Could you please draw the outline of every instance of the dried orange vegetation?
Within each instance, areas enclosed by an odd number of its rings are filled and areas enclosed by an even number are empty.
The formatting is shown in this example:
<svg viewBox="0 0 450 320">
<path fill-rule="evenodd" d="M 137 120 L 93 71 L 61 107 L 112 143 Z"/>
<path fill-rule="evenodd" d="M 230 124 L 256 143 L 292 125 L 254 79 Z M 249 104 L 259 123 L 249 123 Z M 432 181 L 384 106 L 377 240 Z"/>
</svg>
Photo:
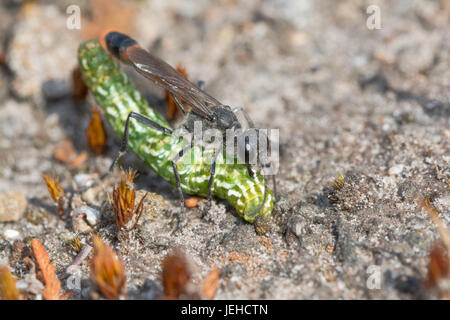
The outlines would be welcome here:
<svg viewBox="0 0 450 320">
<path fill-rule="evenodd" d="M 107 135 L 103 123 L 100 113 L 97 109 L 93 109 L 92 116 L 89 125 L 86 131 L 86 135 L 87 143 L 90 149 L 93 153 L 97 155 L 101 155 L 105 152 L 107 145 Z"/>
<path fill-rule="evenodd" d="M 436 226 L 441 237 L 442 244 L 435 243 L 430 255 L 430 261 L 428 267 L 428 272 L 425 284 L 425 288 L 430 289 L 437 289 L 442 299 L 450 299 L 450 285 L 449 287 L 450 279 L 450 234 L 439 217 L 437 208 L 436 208 L 431 204 L 430 197 L 420 197 L 418 203 L 428 214 Z"/>
<path fill-rule="evenodd" d="M 430 198 L 429 196 L 425 197 L 420 197 L 418 202 L 421 207 L 426 211 L 436 226 L 443 242 L 447 247 L 450 246 L 450 237 L 449 233 L 443 224 L 441 219 L 439 217 L 438 213 L 438 209 L 434 207 L 431 203 Z"/>
<path fill-rule="evenodd" d="M 118 229 L 125 227 L 128 222 L 132 220 L 134 216 L 137 216 L 136 220 L 131 229 L 135 227 L 143 211 L 143 204 L 147 194 L 142 197 L 136 208 L 135 209 L 136 195 L 136 191 L 133 182 L 137 175 L 137 172 L 130 169 L 127 171 L 121 171 L 122 177 L 120 184 L 114 187 L 112 198 L 107 194 L 109 202 L 113 209 L 116 220 L 116 225 Z"/>
<path fill-rule="evenodd" d="M 259 276 L 263 276 L 267 274 L 267 270 L 261 267 L 262 265 L 258 257 L 241 253 L 235 251 L 231 251 L 227 257 L 221 257 L 219 261 L 222 265 L 234 262 L 240 263 L 244 265 L 248 273 L 249 277 Z"/>
<path fill-rule="evenodd" d="M 46 176 L 45 174 L 42 175 L 47 185 L 48 190 L 52 198 L 58 206 L 58 210 L 60 217 L 63 215 L 63 205 L 62 200 L 64 196 L 64 191 L 60 185 L 59 182 L 59 178 L 57 175 L 54 179 L 48 172 Z"/>
<path fill-rule="evenodd" d="M 82 78 L 82 75 L 80 67 L 77 67 L 73 70 L 72 75 L 72 96 L 75 102 L 80 103 L 84 101 L 85 100 L 88 93 L 88 88 Z"/>
<path fill-rule="evenodd" d="M 56 146 L 53 151 L 53 155 L 55 159 L 70 166 L 74 168 L 78 166 L 82 163 L 87 159 L 87 152 L 82 152 L 79 156 L 77 153 L 73 144 L 71 140 L 64 140 Z"/>
<path fill-rule="evenodd" d="M 191 197 L 185 200 L 185 206 L 189 208 L 193 208 L 197 207 L 200 201 L 204 203 L 208 202 L 207 201 L 206 199 L 197 197 Z"/>
<path fill-rule="evenodd" d="M 428 267 L 428 272 L 425 284 L 428 288 L 436 287 L 440 287 L 440 282 L 444 279 L 449 279 L 446 281 L 450 281 L 450 261 L 449 257 L 448 250 L 437 244 L 435 244 L 431 252 L 430 257 L 430 261 Z M 450 299 L 450 291 L 446 291 L 442 292 L 443 299 Z"/>
<path fill-rule="evenodd" d="M 270 254 L 273 250 L 273 245 L 269 238 L 265 236 L 260 236 L 258 239 L 259 241 L 268 251 Z"/>
<path fill-rule="evenodd" d="M 221 262 L 223 263 L 230 262 L 238 262 L 242 264 L 248 269 L 251 271 L 253 271 L 255 267 L 259 265 L 258 263 L 258 259 L 253 256 L 241 253 L 235 252 L 237 251 L 232 251 L 228 256 L 228 257 L 221 258 Z"/>
<path fill-rule="evenodd" d="M 7 266 L 6 265 L 1 267 L 0 268 L 0 299 L 7 300 L 18 300 L 20 299 L 20 295 L 15 283 L 15 281 Z"/>
<path fill-rule="evenodd" d="M 73 239 L 69 241 L 69 245 L 71 249 L 78 253 L 82 250 L 83 246 L 83 245 L 78 237 L 74 237 L 75 238 L 71 238 Z"/>
<path fill-rule="evenodd" d="M 33 239 L 31 242 L 31 246 L 38 265 L 42 273 L 42 277 L 44 281 L 45 285 L 43 292 L 43 298 L 46 300 L 60 300 L 60 294 L 61 285 L 59 280 L 57 279 L 55 271 L 55 267 L 50 263 L 49 259 L 48 254 L 45 249 L 41 242 L 37 239 Z"/>
<path fill-rule="evenodd" d="M 214 269 L 207 274 L 201 286 L 201 290 L 203 294 L 203 296 L 207 299 L 213 299 L 219 287 L 219 283 L 220 271 L 219 269 Z"/>
<path fill-rule="evenodd" d="M 181 251 L 177 250 L 166 257 L 163 262 L 162 267 L 162 280 L 164 289 L 165 299 L 179 299 L 181 295 L 186 294 L 186 287 L 191 278 L 191 276 L 186 259 L 184 255 Z"/>
<path fill-rule="evenodd" d="M 104 244 L 101 238 L 95 235 L 94 236 L 93 241 L 94 251 L 94 255 L 91 261 L 91 275 L 101 295 L 106 299 L 119 299 L 125 297 L 126 276 L 124 267 L 121 261 L 110 247 Z"/>
<path fill-rule="evenodd" d="M 192 279 L 187 260 L 185 256 L 181 250 L 176 250 L 164 258 L 162 265 L 162 280 L 164 291 L 164 298 L 172 300 L 175 299 L 213 299 L 219 287 L 220 270 L 216 268 L 207 274 L 201 285 L 197 286 L 193 285 L 191 281 Z"/>
<path fill-rule="evenodd" d="M 199 198 L 195 197 L 192 197 L 185 200 L 185 206 L 189 208 L 194 208 L 198 206 Z"/>
<path fill-rule="evenodd" d="M 175 119 L 176 115 L 180 113 L 181 112 L 175 102 L 171 94 L 166 90 L 165 93 L 165 98 L 167 106 L 166 113 L 166 119 L 170 121 Z M 181 63 L 178 63 L 176 69 L 179 73 L 181 73 L 187 80 L 188 76 L 187 73 L 184 67 Z M 180 99 L 180 101 L 184 106 L 184 101 Z M 184 109 L 187 109 L 186 105 Z"/>
<path fill-rule="evenodd" d="M 92 17 L 91 21 L 86 23 L 85 27 L 83 27 L 83 36 L 87 39 L 99 39 L 104 46 L 104 40 L 102 35 L 106 34 L 107 31 L 120 31 L 124 33 L 132 33 L 134 29 L 134 17 L 136 13 L 134 9 L 129 4 L 124 1 L 110 0 L 94 0 L 89 1 L 90 17 Z"/>
<path fill-rule="evenodd" d="M 340 172 L 337 178 L 333 181 L 333 185 L 336 190 L 340 190 L 344 187 L 345 181 L 344 175 Z"/>
</svg>

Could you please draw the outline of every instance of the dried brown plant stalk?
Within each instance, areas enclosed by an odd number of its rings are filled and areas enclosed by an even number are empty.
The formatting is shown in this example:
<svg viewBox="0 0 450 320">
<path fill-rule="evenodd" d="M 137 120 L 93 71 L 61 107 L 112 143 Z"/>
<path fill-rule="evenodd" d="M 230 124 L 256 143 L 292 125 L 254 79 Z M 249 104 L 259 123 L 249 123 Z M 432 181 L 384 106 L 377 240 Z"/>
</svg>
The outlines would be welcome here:
<svg viewBox="0 0 450 320">
<path fill-rule="evenodd" d="M 214 269 L 208 273 L 204 279 L 202 284 L 201 287 L 201 291 L 205 299 L 213 299 L 219 287 L 219 283 L 220 271 L 219 269 Z"/>
<path fill-rule="evenodd" d="M 60 185 L 59 180 L 59 175 L 54 178 L 48 173 L 45 175 L 44 173 L 42 176 L 45 181 L 47 185 L 47 187 L 51 197 L 58 206 L 58 212 L 60 217 L 62 217 L 64 212 L 63 203 L 64 191 Z"/>
<path fill-rule="evenodd" d="M 107 145 L 107 135 L 103 123 L 99 110 L 95 108 L 92 112 L 92 116 L 90 122 L 86 131 L 86 137 L 87 143 L 91 151 L 96 155 L 101 155 L 105 152 Z"/>
<path fill-rule="evenodd" d="M 122 178 L 120 184 L 113 189 L 112 197 L 107 193 L 108 199 L 113 209 L 115 216 L 116 225 L 118 229 L 124 228 L 135 216 L 136 218 L 135 222 L 131 229 L 135 228 L 142 214 L 144 201 L 147 195 L 147 194 L 144 195 L 136 206 L 136 191 L 133 182 L 137 175 L 137 173 L 131 169 L 127 171 L 122 171 Z"/>
<path fill-rule="evenodd" d="M 181 250 L 176 250 L 164 258 L 162 265 L 162 280 L 164 291 L 164 298 L 172 300 L 175 299 L 213 299 L 219 287 L 220 269 L 215 269 L 208 273 L 201 284 L 198 286 L 192 284 L 191 279 L 191 274 L 186 257 Z"/>
<path fill-rule="evenodd" d="M 98 289 L 99 293 L 106 299 L 116 299 L 125 298 L 126 274 L 122 263 L 114 252 L 109 246 L 105 245 L 101 238 L 95 235 L 93 239 L 94 256 L 91 261 L 91 276 Z"/>
<path fill-rule="evenodd" d="M 45 249 L 41 242 L 37 239 L 33 239 L 31 242 L 31 246 L 38 265 L 42 273 L 42 275 L 45 285 L 43 292 L 43 298 L 46 300 L 60 300 L 60 294 L 61 285 L 59 280 L 57 279 L 55 271 L 55 267 L 50 263 L 49 259 L 48 254 Z"/>
<path fill-rule="evenodd" d="M 0 267 L 0 299 L 7 300 L 19 300 L 20 298 L 20 294 L 16 286 L 15 281 L 12 275 L 9 270 L 8 266 L 5 265 Z"/>
<path fill-rule="evenodd" d="M 73 70 L 72 75 L 72 96 L 75 101 L 75 102 L 79 103 L 83 102 L 86 98 L 88 93 L 88 88 L 86 84 L 84 82 L 82 78 L 82 75 L 80 67 L 77 67 Z"/>
<path fill-rule="evenodd" d="M 438 209 L 431 204 L 430 197 L 426 196 L 419 199 L 419 205 L 426 211 L 437 228 L 440 235 L 441 241 L 443 243 L 435 243 L 430 254 L 430 261 L 428 265 L 428 274 L 425 283 L 425 287 L 428 289 L 433 288 L 438 290 L 442 299 L 450 299 L 450 234 L 439 217 L 438 213 Z"/>
<path fill-rule="evenodd" d="M 164 291 L 165 299 L 179 299 L 181 295 L 186 293 L 186 287 L 191 278 L 191 276 L 186 259 L 184 255 L 180 250 L 176 250 L 171 254 L 165 257 L 162 264 L 162 279 Z"/>
<path fill-rule="evenodd" d="M 442 221 L 439 217 L 437 208 L 436 208 L 431 204 L 430 197 L 428 196 L 423 198 L 419 199 L 419 203 L 426 212 L 427 212 L 431 219 L 433 221 L 437 228 L 441 238 L 445 246 L 449 249 L 450 245 L 450 235 L 448 231 L 444 226 Z"/>
</svg>

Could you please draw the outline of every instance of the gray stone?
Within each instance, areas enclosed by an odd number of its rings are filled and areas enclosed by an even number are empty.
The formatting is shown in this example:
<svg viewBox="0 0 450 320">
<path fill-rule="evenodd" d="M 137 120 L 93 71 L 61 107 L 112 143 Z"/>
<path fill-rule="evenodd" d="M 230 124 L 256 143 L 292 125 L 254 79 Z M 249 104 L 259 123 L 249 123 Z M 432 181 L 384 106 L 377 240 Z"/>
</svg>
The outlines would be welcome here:
<svg viewBox="0 0 450 320">
<path fill-rule="evenodd" d="M 27 206 L 27 201 L 25 197 L 22 193 L 13 191 L 6 192 L 0 193 L 0 222 L 12 222 L 20 220 L 23 216 L 26 210 Z"/>
</svg>

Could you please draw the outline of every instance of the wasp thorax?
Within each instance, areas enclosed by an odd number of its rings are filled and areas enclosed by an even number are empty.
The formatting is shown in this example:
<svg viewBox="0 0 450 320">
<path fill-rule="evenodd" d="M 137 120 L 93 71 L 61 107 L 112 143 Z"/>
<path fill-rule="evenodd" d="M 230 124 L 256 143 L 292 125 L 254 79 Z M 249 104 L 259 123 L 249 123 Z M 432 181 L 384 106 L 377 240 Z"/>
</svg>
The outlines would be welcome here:
<svg viewBox="0 0 450 320">
<path fill-rule="evenodd" d="M 212 107 L 213 111 L 215 112 L 217 124 L 219 129 L 225 130 L 233 127 L 234 124 L 239 123 L 237 118 L 231 109 L 227 108 L 219 107 Z"/>
</svg>

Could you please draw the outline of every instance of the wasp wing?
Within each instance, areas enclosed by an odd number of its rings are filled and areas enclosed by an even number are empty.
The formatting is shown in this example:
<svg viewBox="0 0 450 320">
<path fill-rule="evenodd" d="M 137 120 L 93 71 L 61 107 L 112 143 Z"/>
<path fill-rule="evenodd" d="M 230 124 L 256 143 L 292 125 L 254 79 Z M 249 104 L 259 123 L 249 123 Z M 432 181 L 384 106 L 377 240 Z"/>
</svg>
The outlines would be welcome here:
<svg viewBox="0 0 450 320">
<path fill-rule="evenodd" d="M 214 112 L 209 108 L 213 106 L 221 106 L 222 104 L 214 98 L 209 95 L 188 80 L 182 75 L 168 64 L 159 58 L 154 56 L 140 46 L 136 45 L 126 49 L 125 53 L 129 61 L 139 73 L 170 92 L 174 96 L 182 100 L 191 106 L 194 112 L 210 120 L 213 120 Z"/>
</svg>

